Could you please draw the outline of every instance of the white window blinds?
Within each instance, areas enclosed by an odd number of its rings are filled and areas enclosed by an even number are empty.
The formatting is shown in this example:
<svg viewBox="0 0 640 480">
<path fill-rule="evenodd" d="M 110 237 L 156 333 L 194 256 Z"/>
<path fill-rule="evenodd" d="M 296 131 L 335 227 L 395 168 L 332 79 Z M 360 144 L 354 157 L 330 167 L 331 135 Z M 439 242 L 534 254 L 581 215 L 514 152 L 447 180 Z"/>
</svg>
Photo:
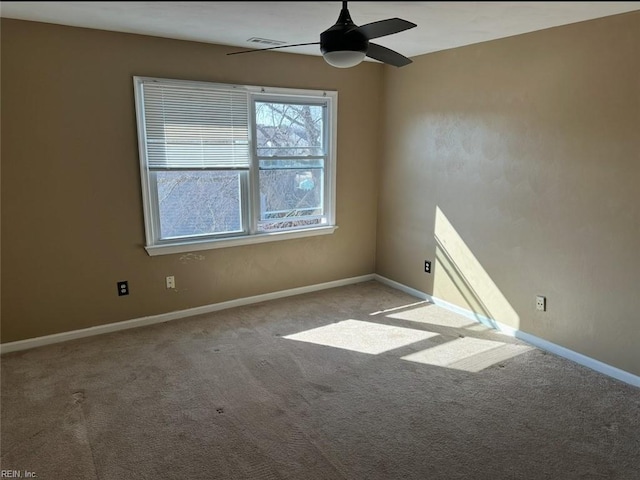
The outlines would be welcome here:
<svg viewBox="0 0 640 480">
<path fill-rule="evenodd" d="M 249 167 L 249 140 L 248 95 L 246 91 L 203 86 L 192 82 L 162 82 L 155 80 L 143 81 L 142 87 L 147 160 L 149 169 L 243 169 Z"/>
</svg>

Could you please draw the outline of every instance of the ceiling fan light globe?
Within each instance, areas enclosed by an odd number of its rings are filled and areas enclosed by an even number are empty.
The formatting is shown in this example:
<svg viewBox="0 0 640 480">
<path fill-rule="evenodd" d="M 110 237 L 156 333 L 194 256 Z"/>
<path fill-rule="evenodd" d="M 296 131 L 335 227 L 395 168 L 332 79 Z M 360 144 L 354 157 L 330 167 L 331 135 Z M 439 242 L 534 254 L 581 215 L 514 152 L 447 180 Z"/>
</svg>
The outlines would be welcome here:
<svg viewBox="0 0 640 480">
<path fill-rule="evenodd" d="M 347 50 L 340 51 L 324 52 L 323 56 L 326 62 L 333 67 L 342 68 L 351 68 L 361 63 L 364 59 L 366 55 L 366 52 Z"/>
</svg>

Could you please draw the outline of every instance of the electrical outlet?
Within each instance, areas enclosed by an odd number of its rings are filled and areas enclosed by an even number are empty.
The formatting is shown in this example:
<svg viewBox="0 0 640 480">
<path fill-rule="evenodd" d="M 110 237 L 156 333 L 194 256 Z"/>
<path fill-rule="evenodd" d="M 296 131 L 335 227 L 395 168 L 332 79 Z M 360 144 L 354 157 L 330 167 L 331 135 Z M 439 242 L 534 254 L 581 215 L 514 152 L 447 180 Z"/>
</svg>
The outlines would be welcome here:
<svg viewBox="0 0 640 480">
<path fill-rule="evenodd" d="M 121 282 L 117 282 L 118 294 L 119 296 L 128 295 L 129 293 L 128 282 L 126 281 L 119 281 Z"/>
<path fill-rule="evenodd" d="M 431 261 L 426 260 L 424 265 L 424 269 L 425 273 L 431 273 Z"/>
<path fill-rule="evenodd" d="M 536 299 L 536 309 L 540 311 L 546 311 L 546 298 L 543 296 L 537 296 Z"/>
<path fill-rule="evenodd" d="M 173 276 L 167 276 L 166 279 L 166 288 L 169 289 L 174 289 L 175 287 L 175 277 Z"/>
</svg>

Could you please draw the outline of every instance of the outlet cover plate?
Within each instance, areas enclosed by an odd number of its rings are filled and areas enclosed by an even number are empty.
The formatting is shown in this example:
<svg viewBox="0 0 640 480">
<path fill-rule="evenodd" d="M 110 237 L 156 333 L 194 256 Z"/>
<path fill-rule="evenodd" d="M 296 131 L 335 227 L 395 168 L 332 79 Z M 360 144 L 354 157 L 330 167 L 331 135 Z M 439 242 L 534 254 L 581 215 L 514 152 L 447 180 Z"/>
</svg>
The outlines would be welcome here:
<svg viewBox="0 0 640 480">
<path fill-rule="evenodd" d="M 118 294 L 120 296 L 128 295 L 129 293 L 128 282 L 126 281 L 119 281 L 121 282 L 117 282 Z"/>
</svg>

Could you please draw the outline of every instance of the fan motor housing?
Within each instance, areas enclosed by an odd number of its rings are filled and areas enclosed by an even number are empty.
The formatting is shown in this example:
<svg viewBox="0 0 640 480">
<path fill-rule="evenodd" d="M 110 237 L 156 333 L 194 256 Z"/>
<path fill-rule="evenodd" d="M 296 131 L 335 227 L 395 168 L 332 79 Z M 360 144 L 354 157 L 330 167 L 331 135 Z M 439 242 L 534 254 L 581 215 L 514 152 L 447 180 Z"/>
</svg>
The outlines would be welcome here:
<svg viewBox="0 0 640 480">
<path fill-rule="evenodd" d="M 320 34 L 320 48 L 322 53 L 341 51 L 350 51 L 367 52 L 369 42 L 365 35 L 361 33 L 357 30 L 357 26 L 353 25 L 335 25 Z"/>
</svg>

